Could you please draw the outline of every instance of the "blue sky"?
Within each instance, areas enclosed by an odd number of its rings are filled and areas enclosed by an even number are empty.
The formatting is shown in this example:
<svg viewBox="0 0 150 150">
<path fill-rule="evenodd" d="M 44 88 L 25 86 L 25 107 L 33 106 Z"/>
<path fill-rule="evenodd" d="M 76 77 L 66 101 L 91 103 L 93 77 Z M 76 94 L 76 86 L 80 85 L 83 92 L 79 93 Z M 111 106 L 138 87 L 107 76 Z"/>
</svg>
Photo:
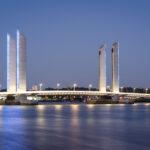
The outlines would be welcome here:
<svg viewBox="0 0 150 150">
<path fill-rule="evenodd" d="M 71 86 L 75 81 L 80 86 L 87 86 L 90 82 L 94 87 L 98 87 L 98 49 L 104 42 L 107 46 L 107 85 L 111 85 L 111 57 L 110 52 L 112 44 L 119 39 L 120 47 L 120 86 L 146 87 L 150 87 L 150 58 L 150 0 L 125 0 L 127 1 L 119 0 L 12 0 L 0 0 L 0 70 L 0 82 L 5 89 L 6 85 L 6 34 L 9 33 L 16 39 L 16 30 L 18 29 L 27 37 L 27 82 L 28 88 L 36 84 L 43 83 L 44 87 L 56 87 L 56 83 L 59 81 L 64 88 L 67 84 Z"/>
</svg>

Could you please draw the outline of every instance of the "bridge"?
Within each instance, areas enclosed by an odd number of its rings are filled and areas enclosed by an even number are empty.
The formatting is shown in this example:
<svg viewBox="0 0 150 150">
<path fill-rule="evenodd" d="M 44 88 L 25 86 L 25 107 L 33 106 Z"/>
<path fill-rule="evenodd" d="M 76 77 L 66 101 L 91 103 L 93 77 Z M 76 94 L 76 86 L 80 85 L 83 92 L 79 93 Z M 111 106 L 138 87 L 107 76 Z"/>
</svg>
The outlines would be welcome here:
<svg viewBox="0 0 150 150">
<path fill-rule="evenodd" d="M 98 53 L 99 51 L 99 90 L 97 91 L 79 91 L 75 90 L 76 85 L 78 84 L 74 84 L 74 90 L 70 91 L 69 90 L 63 91 L 64 90 L 46 91 L 42 91 L 41 88 L 42 83 L 41 85 L 40 83 L 40 90 L 38 91 L 27 91 L 26 82 L 26 39 L 22 33 L 18 30 L 17 31 L 17 44 L 16 42 L 8 33 L 7 38 L 7 92 L 0 92 L 0 96 L 6 96 L 4 97 L 11 95 L 15 96 L 26 95 L 33 95 L 37 96 L 44 95 L 58 96 L 56 95 L 69 96 L 109 96 L 114 97 L 112 96 L 127 97 L 135 97 L 133 98 L 142 97 L 150 97 L 150 94 L 144 93 L 132 93 L 120 92 L 119 89 L 119 42 L 115 42 L 112 46 L 111 51 L 111 56 L 112 62 L 111 60 L 112 70 L 112 92 L 107 92 L 106 77 L 106 49 L 105 45 L 103 45 L 99 48 Z M 16 43 L 17 45 L 17 50 L 16 47 Z"/>
<path fill-rule="evenodd" d="M 72 90 L 68 91 L 59 90 L 55 91 L 31 91 L 15 92 L 0 92 L 0 96 L 7 96 L 12 95 L 16 96 L 23 95 L 34 95 L 41 96 L 39 95 L 59 96 L 59 95 L 64 96 L 112 96 L 127 97 L 132 97 L 136 98 L 141 97 L 150 98 L 150 94 L 142 93 L 133 93 L 117 92 L 109 92 L 93 91 L 70 91 Z"/>
</svg>

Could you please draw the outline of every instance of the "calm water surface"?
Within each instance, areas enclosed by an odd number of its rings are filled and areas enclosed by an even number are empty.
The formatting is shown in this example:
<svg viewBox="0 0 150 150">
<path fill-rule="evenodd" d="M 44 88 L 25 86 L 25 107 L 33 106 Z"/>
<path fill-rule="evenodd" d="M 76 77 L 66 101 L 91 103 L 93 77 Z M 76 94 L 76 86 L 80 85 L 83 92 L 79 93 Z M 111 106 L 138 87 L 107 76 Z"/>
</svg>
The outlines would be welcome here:
<svg viewBox="0 0 150 150">
<path fill-rule="evenodd" d="M 150 150 L 150 104 L 119 105 L 111 105 L 50 105 L 28 106 L 0 106 L 0 150 L 31 150 L 29 149 L 38 150 Z"/>
</svg>

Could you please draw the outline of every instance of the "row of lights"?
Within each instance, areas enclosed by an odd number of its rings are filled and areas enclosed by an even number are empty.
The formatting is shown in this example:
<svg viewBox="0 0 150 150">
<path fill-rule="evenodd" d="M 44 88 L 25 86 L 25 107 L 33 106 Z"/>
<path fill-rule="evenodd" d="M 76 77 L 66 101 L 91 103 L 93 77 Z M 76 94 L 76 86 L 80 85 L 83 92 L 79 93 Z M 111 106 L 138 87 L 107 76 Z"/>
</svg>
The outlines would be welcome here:
<svg viewBox="0 0 150 150">
<path fill-rule="evenodd" d="M 76 82 L 75 84 L 74 82 L 73 87 L 74 92 L 77 86 Z M 42 89 L 43 84 L 41 83 L 39 84 L 40 92 Z M 57 83 L 56 85 L 57 87 L 57 89 L 58 91 L 60 87 L 60 83 Z M 91 90 L 92 86 L 92 84 L 89 84 L 88 89 L 89 87 L 89 92 Z"/>
<path fill-rule="evenodd" d="M 145 88 L 145 93 L 147 93 L 149 89 L 147 88 Z M 133 93 L 137 92 L 136 91 L 136 88 L 133 88 Z M 124 87 L 120 87 L 121 91 L 122 93 L 124 88 Z"/>
</svg>

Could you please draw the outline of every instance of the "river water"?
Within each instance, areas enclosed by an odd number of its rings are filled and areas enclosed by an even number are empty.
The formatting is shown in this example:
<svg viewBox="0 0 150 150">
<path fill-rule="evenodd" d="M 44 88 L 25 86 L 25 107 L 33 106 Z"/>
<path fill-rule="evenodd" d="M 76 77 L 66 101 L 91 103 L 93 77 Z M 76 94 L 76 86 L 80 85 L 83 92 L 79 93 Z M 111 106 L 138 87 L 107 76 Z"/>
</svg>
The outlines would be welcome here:
<svg viewBox="0 0 150 150">
<path fill-rule="evenodd" d="M 150 104 L 119 105 L 109 104 L 104 105 L 49 105 L 27 106 L 0 106 L 0 150 L 67 150 L 150 150 Z"/>
</svg>

